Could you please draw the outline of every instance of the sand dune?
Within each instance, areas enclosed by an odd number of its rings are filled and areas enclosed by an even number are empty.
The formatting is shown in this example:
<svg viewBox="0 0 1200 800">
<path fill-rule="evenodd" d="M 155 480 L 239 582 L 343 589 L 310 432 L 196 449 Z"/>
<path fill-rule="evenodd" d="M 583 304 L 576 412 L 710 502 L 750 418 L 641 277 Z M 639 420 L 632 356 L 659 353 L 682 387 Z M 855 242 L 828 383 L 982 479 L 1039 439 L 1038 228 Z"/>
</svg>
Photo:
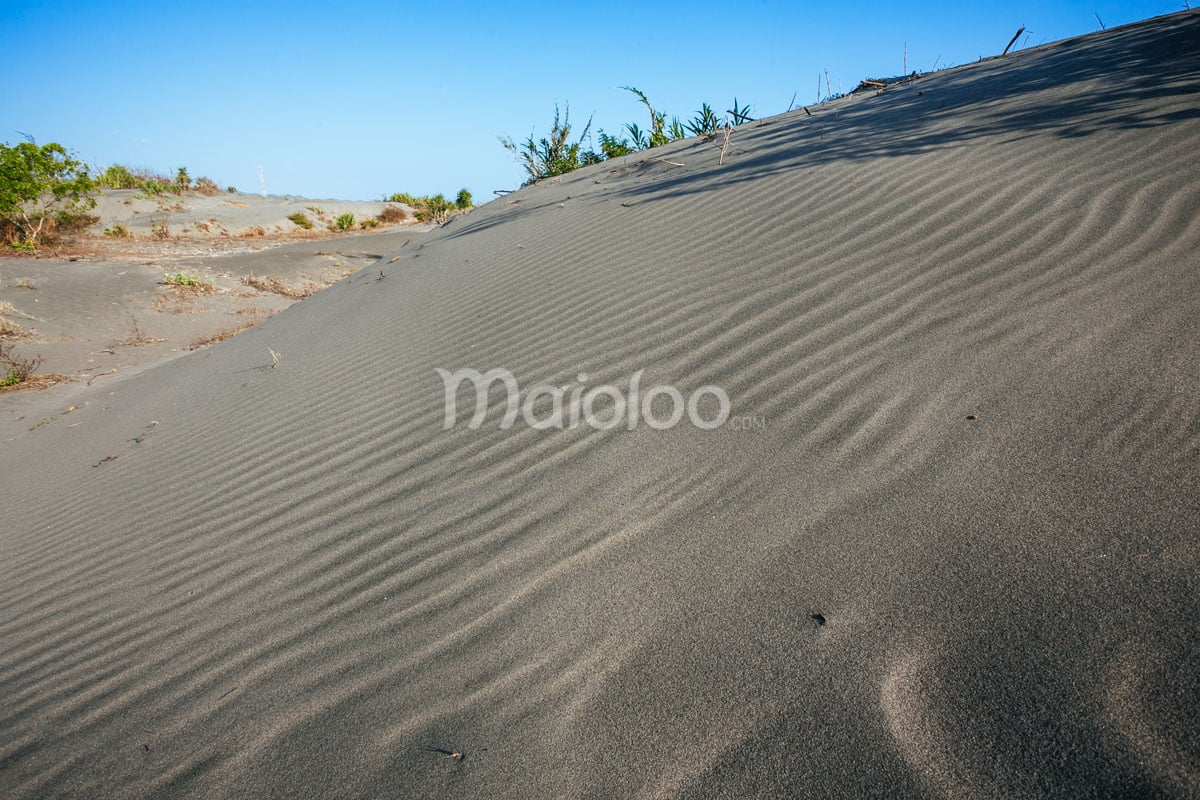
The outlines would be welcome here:
<svg viewBox="0 0 1200 800">
<path fill-rule="evenodd" d="M 223 344 L 71 399 L 79 407 L 0 446 L 0 643 L 0 794 L 13 797 L 1185 797 L 1200 794 L 1200 638 L 1197 634 L 1200 514 L 1200 214 L 1200 13 L 1190 12 L 997 58 L 736 128 L 722 161 L 721 139 L 684 141 L 530 186 L 416 239 L 364 270 Z M 730 421 L 718 428 L 502 429 L 503 395 L 495 392 L 485 425 L 444 430 L 442 369 L 508 369 L 523 386 L 629 385 L 720 386 L 730 397 Z"/>
</svg>

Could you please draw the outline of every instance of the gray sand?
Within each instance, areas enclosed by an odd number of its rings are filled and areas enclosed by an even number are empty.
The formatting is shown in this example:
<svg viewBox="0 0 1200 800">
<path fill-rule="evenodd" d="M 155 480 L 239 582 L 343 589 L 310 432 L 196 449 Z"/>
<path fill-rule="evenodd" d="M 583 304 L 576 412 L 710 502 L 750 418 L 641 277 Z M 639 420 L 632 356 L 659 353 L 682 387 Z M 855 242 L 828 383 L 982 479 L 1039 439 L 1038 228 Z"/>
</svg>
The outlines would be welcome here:
<svg viewBox="0 0 1200 800">
<path fill-rule="evenodd" d="M 374 265 L 222 344 L 70 399 L 79 409 L 0 445 L 0 688 L 0 794 L 9 797 L 698 798 L 791 797 L 1193 797 L 1200 793 L 1200 547 L 1200 271 L 1200 112 L 1200 12 L 1190 12 L 957 68 L 892 88 L 737 127 L 721 166 L 719 141 L 690 140 L 546 181 L 489 204 L 390 253 Z M 522 385 L 627 384 L 724 387 L 739 422 L 719 429 L 500 429 L 501 399 L 482 428 L 443 430 L 442 368 L 509 369 Z"/>
</svg>

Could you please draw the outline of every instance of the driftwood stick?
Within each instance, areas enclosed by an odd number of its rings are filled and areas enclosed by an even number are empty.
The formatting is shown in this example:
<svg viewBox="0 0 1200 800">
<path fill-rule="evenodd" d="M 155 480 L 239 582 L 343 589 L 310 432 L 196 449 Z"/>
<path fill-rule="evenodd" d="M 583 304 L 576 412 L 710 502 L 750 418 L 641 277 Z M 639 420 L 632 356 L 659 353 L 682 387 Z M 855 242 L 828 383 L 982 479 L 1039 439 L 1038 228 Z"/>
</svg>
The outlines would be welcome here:
<svg viewBox="0 0 1200 800">
<path fill-rule="evenodd" d="M 1002 52 L 1002 56 L 1007 54 L 1013 45 L 1025 30 L 1025 26 L 1023 24 L 1017 31 Z"/>
</svg>

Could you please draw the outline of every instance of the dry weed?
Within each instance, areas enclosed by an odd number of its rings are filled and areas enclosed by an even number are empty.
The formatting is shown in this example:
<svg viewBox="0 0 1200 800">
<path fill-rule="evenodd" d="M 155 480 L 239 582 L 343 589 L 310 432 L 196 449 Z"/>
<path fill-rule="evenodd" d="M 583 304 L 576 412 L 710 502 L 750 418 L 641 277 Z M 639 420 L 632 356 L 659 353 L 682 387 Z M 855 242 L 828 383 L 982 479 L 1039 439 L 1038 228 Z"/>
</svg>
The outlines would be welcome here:
<svg viewBox="0 0 1200 800">
<path fill-rule="evenodd" d="M 214 334 L 210 335 L 197 337 L 192 343 L 188 345 L 185 349 L 190 350 L 195 350 L 218 343 L 252 327 L 255 323 L 254 320 L 235 327 L 221 330 Z"/>
<path fill-rule="evenodd" d="M 324 288 L 312 280 L 306 279 L 297 284 L 288 284 L 279 275 L 267 278 L 258 277 L 251 274 L 242 279 L 243 284 L 264 292 L 268 292 L 294 299 L 304 299 L 311 296 Z"/>
<path fill-rule="evenodd" d="M 131 318 L 131 327 L 130 334 L 123 339 L 116 342 L 116 346 L 140 346 L 163 342 L 167 339 L 150 337 L 141 329 L 136 320 Z"/>
</svg>

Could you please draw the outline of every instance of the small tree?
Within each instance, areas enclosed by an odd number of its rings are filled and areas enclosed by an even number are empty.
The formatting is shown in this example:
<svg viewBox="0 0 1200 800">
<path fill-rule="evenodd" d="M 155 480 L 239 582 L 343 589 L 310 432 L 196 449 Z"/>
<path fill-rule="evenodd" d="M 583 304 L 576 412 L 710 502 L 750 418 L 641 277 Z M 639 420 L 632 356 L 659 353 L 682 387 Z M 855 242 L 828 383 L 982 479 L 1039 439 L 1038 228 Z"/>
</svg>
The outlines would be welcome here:
<svg viewBox="0 0 1200 800">
<path fill-rule="evenodd" d="M 459 210 L 463 210 L 471 208 L 473 204 L 473 199 L 471 194 L 465 187 L 458 192 L 455 202 L 455 205 Z"/>
<path fill-rule="evenodd" d="M 54 142 L 39 146 L 31 142 L 23 142 L 15 146 L 0 144 L 0 219 L 17 228 L 23 241 L 36 248 L 52 220 L 68 219 L 94 207 L 96 201 L 89 195 L 94 187 L 86 165 L 72 157 L 62 145 Z"/>
</svg>

